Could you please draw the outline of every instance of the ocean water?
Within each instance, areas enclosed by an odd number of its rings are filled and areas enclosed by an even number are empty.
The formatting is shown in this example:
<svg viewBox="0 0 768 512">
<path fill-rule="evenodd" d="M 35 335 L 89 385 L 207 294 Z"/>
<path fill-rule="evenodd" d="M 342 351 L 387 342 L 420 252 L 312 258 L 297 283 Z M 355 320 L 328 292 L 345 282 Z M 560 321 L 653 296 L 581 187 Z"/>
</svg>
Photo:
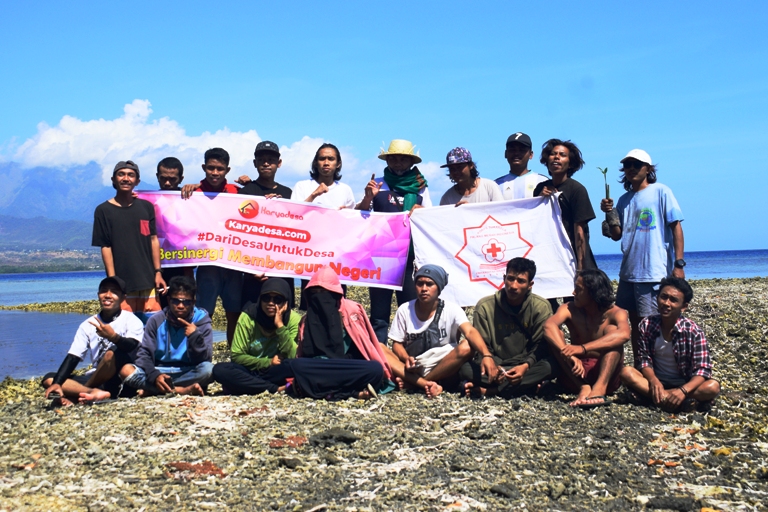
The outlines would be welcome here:
<svg viewBox="0 0 768 512">
<path fill-rule="evenodd" d="M 17 378 L 28 378 L 56 370 L 66 354 L 77 327 L 87 316 L 76 314 L 48 313 L 15 311 L 0 311 L 0 379 L 9 376 Z M 96 287 L 104 275 L 102 271 L 26 274 L 0 274 L 0 305 L 10 306 L 22 304 L 56 302 L 96 299 Z M 686 277 L 690 279 L 768 277 L 768 249 L 745 251 L 686 252 Z M 617 279 L 622 255 L 596 255 L 598 266 L 606 272 L 610 278 Z M 225 339 L 225 333 L 218 331 L 214 335 L 217 341 Z"/>
</svg>

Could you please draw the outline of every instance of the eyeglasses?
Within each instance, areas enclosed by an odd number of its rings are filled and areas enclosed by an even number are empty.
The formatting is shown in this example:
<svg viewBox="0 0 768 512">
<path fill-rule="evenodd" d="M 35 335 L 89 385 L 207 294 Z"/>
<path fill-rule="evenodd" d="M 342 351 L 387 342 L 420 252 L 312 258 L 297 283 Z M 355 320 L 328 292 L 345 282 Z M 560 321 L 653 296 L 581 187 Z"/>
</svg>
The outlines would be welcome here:
<svg viewBox="0 0 768 512">
<path fill-rule="evenodd" d="M 287 301 L 283 296 L 274 294 L 265 294 L 261 295 L 260 299 L 262 303 L 267 303 L 271 302 L 278 306 L 282 305 Z"/>
<path fill-rule="evenodd" d="M 623 163 L 623 168 L 626 169 L 640 169 L 646 164 L 642 162 L 635 160 L 628 160 Z"/>
<path fill-rule="evenodd" d="M 186 307 L 186 306 L 190 306 L 193 304 L 194 300 L 192 299 L 188 299 L 170 298 L 169 301 L 172 304 L 176 306 L 182 305 Z"/>
</svg>

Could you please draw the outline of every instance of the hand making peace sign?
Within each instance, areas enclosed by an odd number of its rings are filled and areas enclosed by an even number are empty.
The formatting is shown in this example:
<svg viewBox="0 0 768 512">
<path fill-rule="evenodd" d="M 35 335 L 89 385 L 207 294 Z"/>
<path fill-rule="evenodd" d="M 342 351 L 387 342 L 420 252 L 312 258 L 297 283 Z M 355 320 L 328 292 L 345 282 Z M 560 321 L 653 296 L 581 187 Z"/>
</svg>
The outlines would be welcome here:
<svg viewBox="0 0 768 512">
<path fill-rule="evenodd" d="M 108 324 L 103 323 L 97 315 L 92 318 L 98 323 L 94 323 L 92 320 L 88 322 L 95 327 L 98 335 L 110 341 L 114 341 L 114 340 L 117 335 L 113 328 Z"/>
</svg>

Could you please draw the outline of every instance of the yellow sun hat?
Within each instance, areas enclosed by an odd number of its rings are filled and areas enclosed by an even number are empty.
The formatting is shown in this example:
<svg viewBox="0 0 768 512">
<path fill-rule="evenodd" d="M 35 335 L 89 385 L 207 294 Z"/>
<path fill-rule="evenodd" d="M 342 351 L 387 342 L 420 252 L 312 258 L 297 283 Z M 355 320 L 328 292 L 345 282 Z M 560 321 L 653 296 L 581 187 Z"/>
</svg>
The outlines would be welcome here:
<svg viewBox="0 0 768 512">
<path fill-rule="evenodd" d="M 385 151 L 382 147 L 378 158 L 382 160 L 386 160 L 386 157 L 390 155 L 406 155 L 412 157 L 415 165 L 416 164 L 423 162 L 414 146 L 410 141 L 399 139 L 395 139 L 390 142 L 389 148 Z"/>
</svg>

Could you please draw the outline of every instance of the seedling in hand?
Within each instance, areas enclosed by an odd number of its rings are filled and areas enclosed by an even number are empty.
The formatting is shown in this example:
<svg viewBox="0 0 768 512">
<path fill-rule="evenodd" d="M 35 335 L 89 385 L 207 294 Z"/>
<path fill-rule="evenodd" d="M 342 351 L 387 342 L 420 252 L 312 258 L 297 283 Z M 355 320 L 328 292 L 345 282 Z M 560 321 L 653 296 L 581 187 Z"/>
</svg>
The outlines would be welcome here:
<svg viewBox="0 0 768 512">
<path fill-rule="evenodd" d="M 608 168 L 603 168 L 597 167 L 602 173 L 604 177 L 605 185 L 606 196 L 605 197 L 606 199 L 610 199 L 610 187 L 608 183 L 607 182 L 607 178 Z"/>
</svg>

